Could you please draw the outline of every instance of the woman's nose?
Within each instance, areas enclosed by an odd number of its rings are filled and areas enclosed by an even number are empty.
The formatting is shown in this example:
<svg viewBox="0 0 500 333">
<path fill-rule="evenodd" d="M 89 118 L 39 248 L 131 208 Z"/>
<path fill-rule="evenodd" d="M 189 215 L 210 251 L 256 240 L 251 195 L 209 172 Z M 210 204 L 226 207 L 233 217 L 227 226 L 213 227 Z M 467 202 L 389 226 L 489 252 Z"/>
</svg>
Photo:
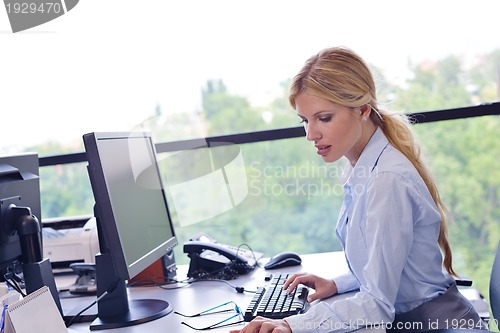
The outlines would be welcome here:
<svg viewBox="0 0 500 333">
<path fill-rule="evenodd" d="M 305 127 L 306 135 L 306 139 L 309 141 L 316 141 L 319 137 L 319 133 L 314 128 L 311 124 L 306 124 Z"/>
</svg>

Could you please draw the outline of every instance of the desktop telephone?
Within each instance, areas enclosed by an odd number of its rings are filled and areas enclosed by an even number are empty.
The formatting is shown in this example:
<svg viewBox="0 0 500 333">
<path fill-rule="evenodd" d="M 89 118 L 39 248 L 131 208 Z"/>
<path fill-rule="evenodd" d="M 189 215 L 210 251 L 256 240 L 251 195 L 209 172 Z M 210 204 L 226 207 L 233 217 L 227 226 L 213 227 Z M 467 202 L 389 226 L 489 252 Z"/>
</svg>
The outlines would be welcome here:
<svg viewBox="0 0 500 333">
<path fill-rule="evenodd" d="M 188 272 L 188 277 L 200 278 L 201 277 L 215 277 L 229 279 L 237 277 L 238 274 L 245 274 L 253 270 L 257 264 L 257 260 L 261 258 L 263 254 L 258 252 L 254 252 L 244 248 L 232 246 L 220 243 L 206 234 L 202 233 L 198 233 L 185 243 L 183 250 L 191 260 Z"/>
<path fill-rule="evenodd" d="M 73 263 L 69 266 L 78 276 L 74 285 L 69 288 L 70 293 L 75 294 L 94 294 L 97 292 L 96 279 L 96 269 L 95 264 L 91 263 Z"/>
</svg>

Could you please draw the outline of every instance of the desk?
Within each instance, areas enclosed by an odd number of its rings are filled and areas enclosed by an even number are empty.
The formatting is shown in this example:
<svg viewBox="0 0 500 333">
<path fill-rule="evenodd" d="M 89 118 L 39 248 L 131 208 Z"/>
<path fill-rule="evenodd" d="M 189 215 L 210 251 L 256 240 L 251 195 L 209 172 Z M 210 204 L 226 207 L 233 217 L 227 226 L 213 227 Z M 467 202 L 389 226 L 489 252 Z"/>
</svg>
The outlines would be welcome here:
<svg viewBox="0 0 500 333">
<path fill-rule="evenodd" d="M 179 289 L 167 290 L 157 287 L 129 287 L 129 299 L 140 298 L 147 298 L 162 299 L 168 301 L 176 312 L 188 314 L 197 313 L 227 301 L 233 301 L 244 311 L 253 297 L 253 293 L 238 293 L 226 283 L 213 281 L 195 283 Z M 307 255 L 302 255 L 302 265 L 267 271 L 261 268 L 257 268 L 249 274 L 241 275 L 238 279 L 227 281 L 235 286 L 241 286 L 250 291 L 254 290 L 265 283 L 264 278 L 269 273 L 275 274 L 280 273 L 309 272 L 327 277 L 333 276 L 348 271 L 343 252 L 332 252 Z M 161 332 L 176 333 L 195 332 L 180 323 L 186 319 L 172 312 L 166 316 L 150 322 L 129 327 L 99 331 L 95 332 L 121 332 L 128 333 Z M 60 299 L 65 313 L 82 303 L 90 304 L 96 297 L 81 297 L 77 298 Z M 89 323 L 77 323 L 68 328 L 68 332 L 89 332 Z M 177 279 L 181 280 L 186 276 L 188 265 L 180 265 L 178 269 Z M 243 327 L 244 323 L 237 325 L 209 330 L 209 332 L 227 332 L 232 328 Z M 214 318 L 206 315 L 203 319 L 209 325 L 215 323 Z M 347 296 L 346 294 L 332 297 L 328 301 Z M 265 263 L 264 259 L 258 263 Z"/>
</svg>

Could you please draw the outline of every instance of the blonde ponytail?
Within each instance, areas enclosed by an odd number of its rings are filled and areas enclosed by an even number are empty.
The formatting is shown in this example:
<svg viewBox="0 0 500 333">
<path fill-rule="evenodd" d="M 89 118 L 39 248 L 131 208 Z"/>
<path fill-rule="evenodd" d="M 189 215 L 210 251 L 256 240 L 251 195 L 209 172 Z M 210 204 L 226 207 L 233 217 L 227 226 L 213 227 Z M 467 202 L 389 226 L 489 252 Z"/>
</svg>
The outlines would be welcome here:
<svg viewBox="0 0 500 333">
<path fill-rule="evenodd" d="M 405 115 L 399 114 L 389 114 L 385 112 L 374 109 L 375 112 L 371 112 L 371 119 L 384 133 L 390 143 L 397 149 L 407 157 L 414 166 L 424 181 L 438 209 L 441 216 L 440 230 L 438 238 L 438 243 L 444 256 L 443 264 L 448 273 L 457 276 L 452 266 L 452 252 L 447 237 L 447 226 L 446 222 L 449 215 L 446 207 L 442 201 L 438 190 L 430 171 L 425 164 L 421 156 L 420 146 L 416 142 L 409 120 Z"/>
</svg>

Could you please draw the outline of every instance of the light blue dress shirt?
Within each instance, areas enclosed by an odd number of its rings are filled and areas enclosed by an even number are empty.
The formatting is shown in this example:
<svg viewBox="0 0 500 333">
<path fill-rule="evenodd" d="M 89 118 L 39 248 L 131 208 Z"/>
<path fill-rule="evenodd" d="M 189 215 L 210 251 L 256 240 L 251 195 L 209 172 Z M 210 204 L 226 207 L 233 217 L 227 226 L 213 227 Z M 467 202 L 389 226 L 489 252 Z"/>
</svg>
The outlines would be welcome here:
<svg viewBox="0 0 500 333">
<path fill-rule="evenodd" d="M 350 272 L 334 278 L 338 291 L 342 293 L 359 289 L 355 295 L 332 303 L 320 302 L 313 305 L 306 313 L 286 318 L 294 333 L 309 332 L 345 332 L 354 330 L 365 324 L 392 323 L 395 314 L 409 311 L 421 304 L 438 296 L 446 291 L 453 281 L 451 276 L 442 271 L 442 256 L 437 242 L 441 218 L 438 210 L 424 182 L 410 161 L 400 152 L 391 145 L 381 130 L 377 129 L 354 166 L 349 168 L 342 177 L 344 192 L 344 199 L 337 224 L 336 233 L 342 243 Z"/>
</svg>

